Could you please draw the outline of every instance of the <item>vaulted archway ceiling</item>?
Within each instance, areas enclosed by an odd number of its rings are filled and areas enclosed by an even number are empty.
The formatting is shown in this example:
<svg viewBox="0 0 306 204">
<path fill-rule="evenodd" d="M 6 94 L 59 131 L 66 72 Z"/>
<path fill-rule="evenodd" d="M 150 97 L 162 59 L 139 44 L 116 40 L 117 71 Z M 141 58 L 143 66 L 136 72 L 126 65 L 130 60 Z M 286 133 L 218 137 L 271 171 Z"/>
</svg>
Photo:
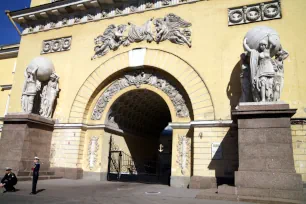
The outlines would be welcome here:
<svg viewBox="0 0 306 204">
<path fill-rule="evenodd" d="M 112 127 L 117 128 L 129 133 L 135 134 L 141 136 L 146 136 L 158 135 L 161 133 L 171 120 L 170 112 L 167 105 L 163 99 L 157 94 L 151 91 L 143 89 L 135 90 L 126 93 L 117 99 L 112 106 L 108 114 L 107 120 L 107 124 Z"/>
</svg>

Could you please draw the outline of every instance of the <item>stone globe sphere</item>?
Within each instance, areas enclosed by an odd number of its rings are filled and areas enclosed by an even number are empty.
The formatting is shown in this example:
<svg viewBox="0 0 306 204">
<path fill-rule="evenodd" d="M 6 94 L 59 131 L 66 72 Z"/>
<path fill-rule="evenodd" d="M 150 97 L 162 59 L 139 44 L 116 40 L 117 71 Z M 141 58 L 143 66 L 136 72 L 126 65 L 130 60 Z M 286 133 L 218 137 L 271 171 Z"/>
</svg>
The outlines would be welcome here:
<svg viewBox="0 0 306 204">
<path fill-rule="evenodd" d="M 37 74 L 37 79 L 42 82 L 45 82 L 49 80 L 51 75 L 54 71 L 54 66 L 51 60 L 47 58 L 43 57 L 35 57 L 30 63 L 28 67 L 31 69 L 38 67 Z"/>
<path fill-rule="evenodd" d="M 246 39 L 247 37 L 247 45 L 252 49 L 254 49 L 258 50 L 260 42 L 263 40 L 269 40 L 269 45 L 271 44 L 275 45 L 275 47 L 269 51 L 271 51 L 271 57 L 275 56 L 275 54 L 279 51 L 281 47 L 279 35 L 275 30 L 269 27 L 265 26 L 257 26 L 250 30 L 245 36 Z"/>
</svg>

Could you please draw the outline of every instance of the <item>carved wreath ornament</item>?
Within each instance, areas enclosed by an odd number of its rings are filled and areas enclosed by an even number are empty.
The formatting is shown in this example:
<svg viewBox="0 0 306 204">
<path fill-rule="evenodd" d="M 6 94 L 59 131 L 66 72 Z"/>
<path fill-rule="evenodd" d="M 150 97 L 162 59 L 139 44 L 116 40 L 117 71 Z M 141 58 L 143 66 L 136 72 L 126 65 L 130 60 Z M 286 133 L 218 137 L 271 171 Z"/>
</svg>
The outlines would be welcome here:
<svg viewBox="0 0 306 204">
<path fill-rule="evenodd" d="M 135 25 L 129 22 L 128 25 L 122 24 L 117 26 L 113 24 L 109 25 L 106 29 L 103 34 L 94 39 L 95 45 L 94 49 L 95 53 L 92 59 L 103 56 L 111 50 L 116 51 L 121 45 L 125 46 L 129 46 L 131 43 L 145 41 L 150 42 L 154 41 L 157 43 L 168 40 L 173 43 L 180 44 L 186 44 L 191 48 L 191 31 L 190 29 L 191 23 L 188 22 L 176 15 L 171 13 L 165 16 L 167 17 L 154 19 L 152 18 L 142 25 L 140 26 Z M 127 31 L 127 34 L 124 33 Z M 151 28 L 154 27 L 154 29 Z"/>
<path fill-rule="evenodd" d="M 184 175 L 187 168 L 190 162 L 190 143 L 189 139 L 185 136 L 182 136 L 182 135 L 178 137 L 177 152 L 178 150 L 177 159 L 177 163 L 181 169 L 182 176 L 183 175 Z"/>
<path fill-rule="evenodd" d="M 95 166 L 97 161 L 99 146 L 98 140 L 99 142 L 99 137 L 97 136 L 92 136 L 89 142 L 88 149 L 88 164 L 91 171 Z"/>
<path fill-rule="evenodd" d="M 121 90 L 125 88 L 133 85 L 139 88 L 143 84 L 147 84 L 155 87 L 161 90 L 168 95 L 172 102 L 174 106 L 176 111 L 176 115 L 179 117 L 189 117 L 189 111 L 183 98 L 183 97 L 175 87 L 162 77 L 157 74 L 150 71 L 137 70 L 137 71 L 130 72 L 126 74 L 121 78 L 117 80 L 106 89 L 99 98 L 93 111 L 91 119 L 93 120 L 97 120 L 101 119 L 102 114 L 106 106 L 113 96 Z"/>
</svg>

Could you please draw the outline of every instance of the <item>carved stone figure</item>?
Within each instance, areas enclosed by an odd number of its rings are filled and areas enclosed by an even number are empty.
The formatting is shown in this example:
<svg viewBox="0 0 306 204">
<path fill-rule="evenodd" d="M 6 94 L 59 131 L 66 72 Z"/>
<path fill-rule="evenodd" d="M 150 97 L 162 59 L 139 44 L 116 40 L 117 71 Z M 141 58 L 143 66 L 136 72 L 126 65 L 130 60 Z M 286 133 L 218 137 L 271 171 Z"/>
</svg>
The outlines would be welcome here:
<svg viewBox="0 0 306 204">
<path fill-rule="evenodd" d="M 153 8 L 153 3 L 149 2 L 148 1 L 145 5 L 145 7 L 146 9 Z"/>
<path fill-rule="evenodd" d="M 118 15 L 122 14 L 123 13 L 122 10 L 121 10 L 117 8 L 115 10 L 115 14 Z"/>
<path fill-rule="evenodd" d="M 277 101 L 280 99 L 280 93 L 283 86 L 283 61 L 288 57 L 288 53 L 282 49 L 280 42 L 279 36 L 276 31 L 268 27 L 258 26 L 249 31 L 246 36 L 243 43 L 245 51 L 247 52 L 242 55 L 242 76 L 241 80 L 242 88 L 242 95 L 240 99 L 241 102 L 249 102 L 256 101 L 254 102 Z M 252 98 L 250 98 L 250 93 L 252 93 Z"/>
<path fill-rule="evenodd" d="M 273 101 L 279 101 L 280 97 L 280 94 L 283 88 L 284 82 L 284 72 L 283 61 L 289 56 L 288 52 L 287 52 L 281 48 L 280 49 L 277 53 L 276 52 L 275 58 L 273 61 L 273 62 L 275 69 L 275 74 L 273 87 L 274 89 L 274 94 Z"/>
<path fill-rule="evenodd" d="M 127 26 L 123 24 L 117 26 L 113 24 L 109 25 L 102 35 L 99 35 L 95 40 L 95 47 L 94 49 L 95 53 L 91 60 L 103 56 L 111 50 L 117 50 L 121 45 L 125 46 L 129 46 L 131 43 L 144 41 L 145 40 L 148 42 L 156 41 L 158 43 L 167 40 L 177 44 L 186 44 L 191 48 L 191 31 L 189 28 L 192 24 L 182 19 L 178 16 L 174 14 L 169 14 L 164 18 L 158 18 L 153 21 L 153 17 L 144 24 L 140 26 L 135 25 L 129 22 Z M 153 24 L 156 32 L 155 37 L 152 31 Z M 124 36 L 124 31 L 128 30 L 127 36 Z"/>
<path fill-rule="evenodd" d="M 41 102 L 40 115 L 46 117 L 50 118 L 53 110 L 54 104 L 54 103 L 59 91 L 58 82 L 59 78 L 54 72 L 52 75 L 51 73 L 50 79 L 47 85 L 45 86 L 44 87 L 41 96 Z"/>
<path fill-rule="evenodd" d="M 115 50 L 119 48 L 119 47 L 126 39 L 127 38 L 123 36 L 123 33 L 126 29 L 126 25 L 122 25 L 116 26 L 114 24 L 110 24 L 104 32 L 103 35 L 98 36 L 95 40 L 96 47 L 95 48 L 95 55 L 91 58 L 93 59 L 103 56 L 111 50 Z"/>
<path fill-rule="evenodd" d="M 22 107 L 23 112 L 30 113 L 38 113 L 42 116 L 46 117 L 50 117 L 54 106 L 54 102 L 56 98 L 59 91 L 58 85 L 58 81 L 59 77 L 55 74 L 54 69 L 53 63 L 49 59 L 42 57 L 34 58 L 26 69 L 25 74 L 25 82 L 23 88 L 21 101 Z M 42 90 L 41 94 L 40 94 L 41 88 Z"/>
<path fill-rule="evenodd" d="M 21 101 L 22 103 L 22 108 L 23 112 L 30 113 L 32 112 L 34 104 L 34 99 L 38 90 L 38 88 L 40 88 L 37 83 L 36 73 L 38 69 L 38 67 L 27 67 L 25 73 L 25 80 L 23 88 Z"/>
<path fill-rule="evenodd" d="M 130 6 L 130 12 L 134 13 L 135 12 L 139 9 L 138 8 L 134 6 Z"/>
<path fill-rule="evenodd" d="M 140 42 L 144 40 L 145 40 L 148 42 L 152 42 L 154 39 L 151 29 L 153 18 L 151 18 L 151 19 L 141 26 L 137 26 L 129 22 L 128 25 L 130 25 L 130 28 L 128 34 L 127 41 L 123 44 L 126 46 L 134 42 Z"/>
<path fill-rule="evenodd" d="M 162 5 L 165 6 L 170 5 L 171 4 L 171 0 L 162 0 Z"/>
<path fill-rule="evenodd" d="M 178 16 L 174 14 L 169 14 L 164 18 L 159 18 L 154 21 L 154 23 L 156 27 L 156 32 L 157 32 L 155 40 L 158 43 L 162 41 L 168 40 L 174 43 L 178 44 L 182 44 L 186 43 L 190 48 L 191 46 L 191 40 L 190 42 L 191 31 L 187 28 L 191 26 L 191 23 L 188 22 L 182 19 Z"/>
</svg>

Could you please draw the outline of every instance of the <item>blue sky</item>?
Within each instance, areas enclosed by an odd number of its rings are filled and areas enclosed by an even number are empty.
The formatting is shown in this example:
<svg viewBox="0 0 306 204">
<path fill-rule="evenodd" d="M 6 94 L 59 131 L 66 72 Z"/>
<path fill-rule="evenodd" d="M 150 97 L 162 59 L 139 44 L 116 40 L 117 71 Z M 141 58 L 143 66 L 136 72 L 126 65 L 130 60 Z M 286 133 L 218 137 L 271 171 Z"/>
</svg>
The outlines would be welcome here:
<svg viewBox="0 0 306 204">
<path fill-rule="evenodd" d="M 9 20 L 5 13 L 5 10 L 9 10 L 12 11 L 21 9 L 28 8 L 31 0 L 0 0 L 0 45 L 9 44 L 19 43 L 20 39 L 19 35 L 12 24 Z"/>
</svg>

